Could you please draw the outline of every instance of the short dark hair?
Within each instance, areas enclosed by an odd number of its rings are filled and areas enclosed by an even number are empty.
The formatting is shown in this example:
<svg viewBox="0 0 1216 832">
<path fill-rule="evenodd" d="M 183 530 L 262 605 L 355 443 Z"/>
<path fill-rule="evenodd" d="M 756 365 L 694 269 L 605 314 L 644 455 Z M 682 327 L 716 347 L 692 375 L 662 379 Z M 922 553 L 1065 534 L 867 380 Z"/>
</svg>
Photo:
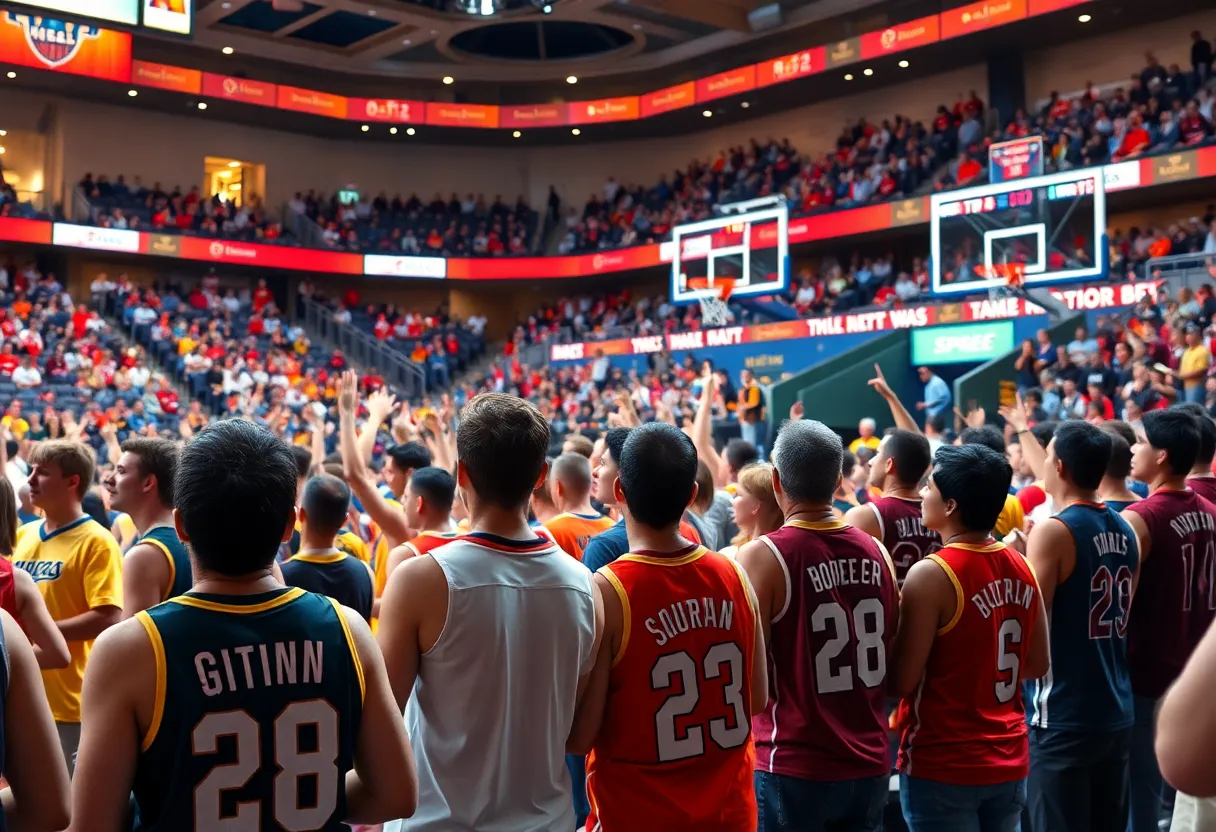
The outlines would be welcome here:
<svg viewBox="0 0 1216 832">
<path fill-rule="evenodd" d="M 163 506 L 170 507 L 174 505 L 174 484 L 180 449 L 180 443 L 158 438 L 137 437 L 126 440 L 121 446 L 121 450 L 138 458 L 140 473 L 144 476 L 155 476 L 157 483 L 157 492 L 158 498 Z"/>
<path fill-rule="evenodd" d="M 1216 425 L 1205 408 L 1198 403 L 1188 402 L 1174 405 L 1174 408 L 1190 414 L 1195 418 L 1200 432 L 1200 438 L 1198 454 L 1195 465 L 1209 467 L 1216 456 Z"/>
<path fill-rule="evenodd" d="M 622 451 L 630 433 L 631 429 L 623 427 L 614 427 L 607 431 L 604 438 L 605 442 L 605 448 L 611 459 L 615 463 L 619 466 L 622 455 Z"/>
<path fill-rule="evenodd" d="M 754 444 L 740 438 L 735 438 L 728 441 L 723 452 L 731 470 L 737 472 L 747 465 L 759 460 L 759 454 Z"/>
<path fill-rule="evenodd" d="M 946 417 L 943 414 L 939 413 L 927 417 L 926 423 L 928 427 L 932 427 L 935 432 L 940 433 L 944 432 L 947 427 Z"/>
<path fill-rule="evenodd" d="M 1001 454 L 1005 454 L 1007 450 L 1005 439 L 995 427 L 986 425 L 976 428 L 967 428 L 961 433 L 960 438 L 963 445 L 977 444 L 985 446 Z"/>
<path fill-rule="evenodd" d="M 1096 426 L 1079 420 L 1070 420 L 1060 425 L 1055 434 L 1053 447 L 1056 456 L 1068 471 L 1068 476 L 1080 489 L 1093 490 L 1098 488 L 1109 466 L 1112 449 L 1112 436 Z"/>
<path fill-rule="evenodd" d="M 1103 425 L 1103 430 L 1108 434 L 1111 440 L 1111 453 L 1106 471 L 1106 475 L 1115 480 L 1123 481 L 1130 475 L 1132 459 L 1131 447 L 1120 433 L 1108 430 Z"/>
<path fill-rule="evenodd" d="M 959 446 L 942 445 L 935 454 L 932 478 L 944 500 L 953 500 L 958 506 L 960 522 L 970 531 L 991 531 L 1004 508 L 1012 479 L 1012 467 L 1005 456 L 982 444 L 970 444 Z"/>
<path fill-rule="evenodd" d="M 240 418 L 211 423 L 181 450 L 175 484 L 175 500 L 181 523 L 190 540 L 190 547 L 200 567 L 227 576 L 241 576 L 272 566 L 287 526 L 294 515 L 298 480 L 296 464 L 289 446 L 265 428 Z"/>
<path fill-rule="evenodd" d="M 409 486 L 415 494 L 421 496 L 440 513 L 450 513 L 455 499 L 456 487 L 456 479 L 448 470 L 434 466 L 427 466 L 413 471 L 409 481 Z"/>
<path fill-rule="evenodd" d="M 913 431 L 898 429 L 882 439 L 881 452 L 894 461 L 896 475 L 901 483 L 914 486 L 923 479 L 932 462 L 932 455 L 928 441 L 922 434 Z"/>
<path fill-rule="evenodd" d="M 318 531 L 328 536 L 336 536 L 348 519 L 351 493 L 346 483 L 338 478 L 328 474 L 311 477 L 305 484 L 301 501 L 301 506 L 305 513 L 308 524 Z"/>
<path fill-rule="evenodd" d="M 845 447 L 842 454 L 841 471 L 842 476 L 847 479 L 851 477 L 858 463 L 856 455 Z"/>
<path fill-rule="evenodd" d="M 471 400 L 466 407 L 457 435 L 457 453 L 459 461 L 464 466 L 473 490 L 480 499 L 506 509 L 519 509 L 526 505 L 544 468 L 550 435 L 549 424 L 535 406 L 514 396 L 496 393 L 484 393 Z"/>
<path fill-rule="evenodd" d="M 678 524 L 692 498 L 698 470 L 698 456 L 692 440 L 676 427 L 660 422 L 650 422 L 631 431 L 622 450 L 619 480 L 632 519 L 650 528 L 663 529 Z"/>
<path fill-rule="evenodd" d="M 385 455 L 393 460 L 395 466 L 402 471 L 427 467 L 432 464 L 432 456 L 426 446 L 418 442 L 411 441 L 389 446 L 385 451 Z"/>
<path fill-rule="evenodd" d="M 1149 445 L 1155 449 L 1166 451 L 1168 458 L 1167 463 L 1172 473 L 1176 476 L 1188 474 L 1194 466 L 1199 453 L 1201 437 L 1199 425 L 1191 414 L 1181 409 L 1170 408 L 1165 410 L 1156 410 L 1145 413 L 1142 419 L 1144 433 Z"/>
<path fill-rule="evenodd" d="M 1113 436 L 1121 437 L 1129 447 L 1137 443 L 1137 437 L 1132 427 L 1125 421 L 1112 419 L 1102 422 L 1099 426 L 1100 428 Z"/>
<path fill-rule="evenodd" d="M 297 479 L 303 479 L 309 477 L 312 471 L 312 453 L 309 447 L 294 444 L 289 446 L 296 467 L 297 475 Z"/>
<path fill-rule="evenodd" d="M 1030 429 L 1031 434 L 1041 447 L 1045 449 L 1053 437 L 1058 427 L 1061 423 L 1057 421 L 1053 421 L 1049 420 L 1038 424 Z"/>
</svg>

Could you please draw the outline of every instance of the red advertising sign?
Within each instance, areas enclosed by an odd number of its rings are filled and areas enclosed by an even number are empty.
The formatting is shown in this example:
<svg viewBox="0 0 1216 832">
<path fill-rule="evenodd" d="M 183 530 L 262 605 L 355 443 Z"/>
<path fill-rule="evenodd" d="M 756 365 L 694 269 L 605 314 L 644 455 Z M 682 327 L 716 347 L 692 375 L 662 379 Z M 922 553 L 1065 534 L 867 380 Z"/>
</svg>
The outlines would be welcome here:
<svg viewBox="0 0 1216 832">
<path fill-rule="evenodd" d="M 347 102 L 347 118 L 356 121 L 362 120 L 374 122 L 399 123 L 424 123 L 426 106 L 425 102 L 419 101 L 392 99 L 349 98 Z"/>
<path fill-rule="evenodd" d="M 941 39 L 948 39 L 1007 24 L 1023 19 L 1027 16 L 1027 0 L 982 0 L 965 6 L 944 11 L 941 16 Z"/>
<path fill-rule="evenodd" d="M 202 90 L 202 73 L 197 70 L 143 61 L 135 60 L 132 65 L 132 82 L 139 85 L 189 94 L 198 95 Z"/>
<path fill-rule="evenodd" d="M 878 32 L 865 33 L 861 37 L 861 58 L 865 60 L 930 44 L 938 41 L 940 32 L 938 14 L 908 22 L 897 24 Z"/>
<path fill-rule="evenodd" d="M 343 274 L 361 274 L 363 270 L 363 257 L 357 254 L 305 249 L 232 241 L 210 240 L 195 237 L 181 236 L 178 256 L 186 259 L 260 267 Z M 145 238 L 150 235 L 140 234 Z"/>
<path fill-rule="evenodd" d="M 340 119 L 345 119 L 348 111 L 346 98 L 332 94 L 287 86 L 279 86 L 277 93 L 277 108 Z"/>
<path fill-rule="evenodd" d="M 93 25 L 58 20 L 42 16 L 0 11 L 0 63 L 84 76 L 127 84 L 131 81 L 132 41 L 130 34 L 103 29 Z"/>
<path fill-rule="evenodd" d="M 430 102 L 426 108 L 426 123 L 430 125 L 478 128 L 495 128 L 499 126 L 499 108 L 493 105 L 453 104 Z"/>
<path fill-rule="evenodd" d="M 696 103 L 696 82 L 688 82 L 643 95 L 640 99 L 640 115 L 644 118 L 668 112 L 690 106 Z"/>
<path fill-rule="evenodd" d="M 1083 4 L 1091 0 L 1029 0 L 1029 16 L 1032 17 Z"/>
<path fill-rule="evenodd" d="M 244 103 L 273 107 L 277 106 L 277 87 L 269 83 L 208 73 L 202 73 L 202 95 Z"/>
<path fill-rule="evenodd" d="M 568 119 L 570 124 L 580 124 L 603 123 L 639 119 L 639 99 L 635 97 L 624 97 L 580 102 L 569 102 L 568 107 Z"/>
<path fill-rule="evenodd" d="M 529 128 L 555 126 L 561 126 L 567 124 L 567 106 L 562 104 L 506 106 L 500 107 L 499 120 L 499 126 L 503 128 Z"/>
<path fill-rule="evenodd" d="M 696 81 L 696 95 L 698 103 L 724 97 L 756 88 L 756 66 L 748 66 L 700 79 Z"/>
<path fill-rule="evenodd" d="M 826 63 L 826 48 L 821 46 L 756 64 L 756 87 L 763 87 L 792 80 L 823 71 Z"/>
<path fill-rule="evenodd" d="M 4 217 L 0 217 L 0 240 L 15 242 L 42 244 L 50 244 L 52 239 L 52 223 L 44 221 Z"/>
</svg>

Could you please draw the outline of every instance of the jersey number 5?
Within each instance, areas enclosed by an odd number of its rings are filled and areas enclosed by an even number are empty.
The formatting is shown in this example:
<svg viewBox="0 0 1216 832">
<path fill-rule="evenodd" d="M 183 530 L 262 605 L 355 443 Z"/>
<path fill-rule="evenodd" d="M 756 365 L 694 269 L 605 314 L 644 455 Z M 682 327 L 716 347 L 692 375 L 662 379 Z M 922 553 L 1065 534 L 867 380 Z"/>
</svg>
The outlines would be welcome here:
<svg viewBox="0 0 1216 832">
<path fill-rule="evenodd" d="M 288 832 L 302 832 L 323 828 L 336 809 L 339 784 L 338 758 L 338 714 L 326 700 L 297 701 L 285 708 L 274 722 L 275 763 L 279 771 L 274 779 L 273 821 Z M 216 754 L 220 737 L 231 736 L 236 740 L 236 762 L 214 767 L 194 790 L 194 828 L 230 832 L 259 832 L 262 828 L 260 801 L 237 801 L 234 815 L 223 816 L 222 807 L 223 792 L 242 789 L 261 768 L 260 725 L 243 709 L 207 714 L 192 732 L 192 751 L 195 756 Z M 299 800 L 299 779 L 305 777 L 316 777 L 316 806 L 302 807 Z M 299 747 L 299 727 L 314 724 L 317 740 L 316 751 L 302 752 Z"/>
<path fill-rule="evenodd" d="M 658 762 L 668 762 L 699 756 L 705 753 L 704 732 L 702 725 L 688 726 L 683 737 L 677 736 L 676 717 L 686 717 L 694 711 L 700 698 L 697 663 L 686 650 L 661 656 L 651 669 L 652 690 L 664 690 L 675 686 L 672 676 L 678 676 L 681 691 L 667 696 L 655 716 Z M 710 647 L 701 664 L 704 678 L 710 680 L 721 678 L 723 667 L 727 669 L 724 692 L 726 705 L 733 709 L 733 726 L 723 717 L 708 721 L 710 736 L 719 747 L 725 750 L 743 745 L 750 733 L 750 718 L 744 705 L 742 687 L 745 681 L 742 650 L 734 642 L 723 642 Z"/>
</svg>

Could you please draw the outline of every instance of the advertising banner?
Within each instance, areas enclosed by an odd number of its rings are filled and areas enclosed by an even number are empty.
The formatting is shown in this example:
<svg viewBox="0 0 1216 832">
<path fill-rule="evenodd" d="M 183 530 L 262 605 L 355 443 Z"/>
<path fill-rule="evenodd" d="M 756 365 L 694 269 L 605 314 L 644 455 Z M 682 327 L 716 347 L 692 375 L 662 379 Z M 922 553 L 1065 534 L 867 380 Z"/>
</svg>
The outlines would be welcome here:
<svg viewBox="0 0 1216 832">
<path fill-rule="evenodd" d="M 277 87 L 273 84 L 247 79 L 218 75 L 211 73 L 203 73 L 202 82 L 202 93 L 206 96 L 244 103 L 272 107 L 277 106 Z"/>
<path fill-rule="evenodd" d="M 103 29 L 96 26 L 52 19 L 36 15 L 0 11 L 0 63 L 53 71 L 124 83 L 131 81 L 131 34 Z"/>
<path fill-rule="evenodd" d="M 698 102 L 704 102 L 732 95 L 753 89 L 756 85 L 756 66 L 746 66 L 696 81 L 696 97 Z"/>
<path fill-rule="evenodd" d="M 425 122 L 425 102 L 419 101 L 395 99 L 381 99 L 351 98 L 347 101 L 347 118 L 351 120 L 406 124 L 417 124 Z"/>
<path fill-rule="evenodd" d="M 426 106 L 426 123 L 430 125 L 481 128 L 495 128 L 499 126 L 499 107 L 490 105 L 453 104 L 430 102 Z"/>
<path fill-rule="evenodd" d="M 202 92 L 202 72 L 195 70 L 145 61 L 135 60 L 132 65 L 132 82 L 139 85 L 188 94 L 197 95 Z"/>
<path fill-rule="evenodd" d="M 1014 332 L 1012 320 L 985 323 L 916 329 L 911 332 L 911 361 L 913 365 L 934 365 L 956 363 L 978 363 L 988 361 L 1014 350 Z"/>
<path fill-rule="evenodd" d="M 1025 177 L 1043 175 L 1044 169 L 1043 142 L 1041 136 L 1028 136 L 992 145 L 989 152 L 990 172 L 990 183 L 999 183 Z"/>
<path fill-rule="evenodd" d="M 327 93 L 287 86 L 279 86 L 277 92 L 277 108 L 340 119 L 345 119 L 347 115 L 347 98 Z"/>
<path fill-rule="evenodd" d="M 644 118 L 691 106 L 696 103 L 696 84 L 692 81 L 646 94 L 640 97 L 640 115 Z"/>
</svg>

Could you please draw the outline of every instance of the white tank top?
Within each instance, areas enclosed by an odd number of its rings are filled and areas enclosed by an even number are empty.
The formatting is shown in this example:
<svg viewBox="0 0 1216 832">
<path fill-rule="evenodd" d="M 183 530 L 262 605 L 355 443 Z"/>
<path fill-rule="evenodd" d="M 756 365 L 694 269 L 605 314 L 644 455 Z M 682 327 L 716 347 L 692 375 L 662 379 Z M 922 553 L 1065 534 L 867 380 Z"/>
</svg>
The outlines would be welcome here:
<svg viewBox="0 0 1216 832">
<path fill-rule="evenodd" d="M 573 721 L 578 681 L 593 665 L 594 605 L 591 572 L 549 540 L 511 541 L 480 535 L 451 542 L 429 553 L 445 572 L 449 588 L 447 621 L 433 648 L 422 655 L 417 680 L 404 714 L 417 763 L 420 785 L 418 809 L 412 818 L 387 824 L 384 832 L 461 832 L 570 832 L 575 824 L 570 780 L 563 751 Z"/>
</svg>

